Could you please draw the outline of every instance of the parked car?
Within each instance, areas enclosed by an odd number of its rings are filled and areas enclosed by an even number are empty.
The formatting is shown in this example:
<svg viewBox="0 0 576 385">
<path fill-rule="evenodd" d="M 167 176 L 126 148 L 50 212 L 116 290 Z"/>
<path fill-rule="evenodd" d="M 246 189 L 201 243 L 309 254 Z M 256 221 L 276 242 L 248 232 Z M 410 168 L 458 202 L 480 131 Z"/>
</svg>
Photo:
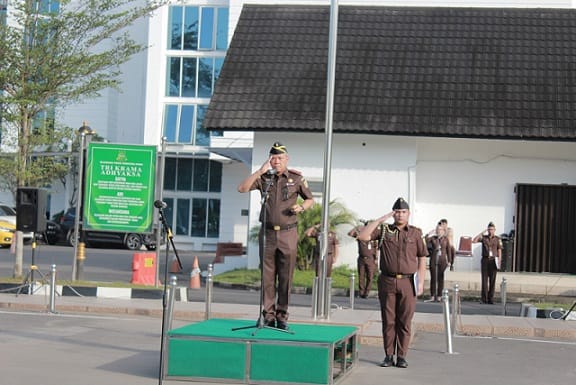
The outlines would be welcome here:
<svg viewBox="0 0 576 385">
<path fill-rule="evenodd" d="M 16 212 L 13 208 L 8 205 L 4 204 L 0 204 L 0 221 L 11 223 L 15 228 L 17 219 L 16 218 Z M 34 235 L 33 232 L 23 232 L 23 239 L 24 243 L 30 243 L 32 240 Z"/>
<path fill-rule="evenodd" d="M 108 231 L 96 231 L 88 230 L 84 232 L 84 239 L 86 247 L 95 246 L 106 246 L 110 245 L 121 246 L 131 250 L 139 250 L 143 245 L 149 250 L 156 250 L 156 243 L 155 234 L 151 233 L 110 232 Z M 53 215 L 51 220 L 47 221 L 47 227 L 44 236 L 44 238 L 48 244 L 64 243 L 73 246 L 75 245 L 74 230 L 76 209 L 73 207 Z"/>
<path fill-rule="evenodd" d="M 0 220 L 0 247 L 8 247 L 11 245 L 16 227 L 15 225 L 9 222 L 2 220 Z"/>
</svg>

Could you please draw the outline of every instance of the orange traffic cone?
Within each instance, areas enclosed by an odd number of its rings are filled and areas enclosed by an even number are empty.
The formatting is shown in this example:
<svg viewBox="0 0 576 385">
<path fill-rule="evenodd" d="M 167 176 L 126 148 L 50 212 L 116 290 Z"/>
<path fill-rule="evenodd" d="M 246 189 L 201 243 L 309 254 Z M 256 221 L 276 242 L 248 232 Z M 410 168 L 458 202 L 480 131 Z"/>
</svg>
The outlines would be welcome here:
<svg viewBox="0 0 576 385">
<path fill-rule="evenodd" d="M 193 266 L 191 271 L 190 276 L 189 288 L 196 289 L 197 289 L 201 288 L 200 277 L 200 271 L 198 262 L 198 258 L 196 255 L 194 258 Z"/>
<path fill-rule="evenodd" d="M 182 272 L 180 266 L 180 265 L 176 257 L 174 256 L 172 260 L 170 269 L 170 273 L 178 274 Z"/>
</svg>

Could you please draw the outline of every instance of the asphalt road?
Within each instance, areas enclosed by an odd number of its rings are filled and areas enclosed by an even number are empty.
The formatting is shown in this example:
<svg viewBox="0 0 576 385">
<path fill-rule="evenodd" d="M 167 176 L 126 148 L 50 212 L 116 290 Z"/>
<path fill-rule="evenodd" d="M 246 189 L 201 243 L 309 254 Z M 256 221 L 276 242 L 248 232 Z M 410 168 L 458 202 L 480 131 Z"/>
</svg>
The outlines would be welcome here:
<svg viewBox="0 0 576 385">
<path fill-rule="evenodd" d="M 104 282 L 130 282 L 132 275 L 132 263 L 134 251 L 119 249 L 86 248 L 86 259 L 83 270 L 84 274 L 84 280 Z M 32 261 L 32 253 L 34 257 L 34 262 L 41 273 L 48 274 L 52 264 L 56 264 L 58 280 L 71 280 L 74 257 L 74 248 L 67 246 L 54 246 L 39 244 L 33 253 L 30 245 L 25 246 L 24 254 L 23 273 L 26 274 Z M 213 302 L 218 303 L 258 304 L 260 299 L 260 291 L 214 287 L 213 294 Z M 485 315 L 502 315 L 502 308 L 500 304 L 490 305 L 479 304 L 475 301 L 463 301 L 461 305 L 461 314 L 470 315 L 478 314 Z M 14 256 L 9 249 L 0 249 L 0 277 L 11 277 L 13 272 Z M 177 275 L 178 281 L 187 284 L 195 255 L 191 253 L 179 252 L 179 256 L 184 267 L 183 272 Z M 372 297 L 367 299 L 355 298 L 354 303 L 354 309 L 369 310 L 379 309 L 378 299 Z M 442 303 L 428 303 L 421 300 L 417 304 L 417 312 L 432 313 L 442 313 Z M 305 294 L 291 294 L 291 306 L 311 307 L 311 295 Z M 351 304 L 349 296 L 333 295 L 332 300 L 332 307 L 350 308 Z M 516 316 L 520 314 L 521 303 L 508 302 L 506 309 L 506 315 Z M 205 290 L 189 290 L 189 300 L 204 302 L 205 298 Z M 200 269 L 204 271 L 213 257 L 209 254 L 199 256 Z M 163 276 L 166 257 L 165 250 L 160 250 L 159 276 Z M 167 257 L 171 261 L 172 255 Z"/>
</svg>

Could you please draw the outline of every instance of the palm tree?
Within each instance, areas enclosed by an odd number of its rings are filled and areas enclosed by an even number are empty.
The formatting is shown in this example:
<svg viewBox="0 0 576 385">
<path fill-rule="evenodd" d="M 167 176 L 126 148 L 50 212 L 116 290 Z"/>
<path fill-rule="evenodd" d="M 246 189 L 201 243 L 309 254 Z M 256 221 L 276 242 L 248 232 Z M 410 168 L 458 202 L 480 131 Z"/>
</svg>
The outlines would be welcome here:
<svg viewBox="0 0 576 385">
<path fill-rule="evenodd" d="M 313 253 L 316 241 L 305 236 L 305 230 L 312 226 L 322 223 L 322 205 L 316 202 L 312 207 L 300 214 L 299 218 L 298 227 L 299 241 L 298 246 L 297 267 L 301 270 L 308 270 L 311 265 Z M 350 225 L 354 226 L 358 221 L 355 214 L 348 209 L 345 205 L 337 200 L 332 200 L 329 205 L 329 230 L 334 231 L 341 240 L 348 230 L 345 229 L 346 225 Z M 261 225 L 257 225 L 250 228 L 249 240 L 253 242 L 258 242 L 258 236 Z"/>
</svg>

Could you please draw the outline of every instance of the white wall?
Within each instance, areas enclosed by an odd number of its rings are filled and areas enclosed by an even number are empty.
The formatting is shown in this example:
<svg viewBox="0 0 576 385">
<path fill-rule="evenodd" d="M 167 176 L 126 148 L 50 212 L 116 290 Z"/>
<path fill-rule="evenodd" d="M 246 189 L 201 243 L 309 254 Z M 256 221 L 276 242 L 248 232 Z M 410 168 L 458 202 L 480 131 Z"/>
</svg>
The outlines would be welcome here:
<svg viewBox="0 0 576 385">
<path fill-rule="evenodd" d="M 411 223 L 427 231 L 433 228 L 440 218 L 447 218 L 457 241 L 461 235 L 475 236 L 492 220 L 496 225 L 498 234 L 512 230 L 515 203 L 514 186 L 519 183 L 558 184 L 563 183 L 576 184 L 576 143 L 565 143 L 423 138 L 337 134 L 333 136 L 332 150 L 331 200 L 338 199 L 361 218 L 372 219 L 389 212 L 397 197 L 405 197 L 411 205 Z M 323 176 L 324 148 L 324 134 L 256 133 L 255 140 L 252 171 L 246 170 L 244 177 L 257 168 L 265 161 L 271 144 L 277 140 L 286 145 L 290 156 L 289 167 L 300 170 L 308 180 L 321 180 Z M 356 246 L 352 240 L 341 234 L 342 253 L 339 263 L 355 266 Z M 246 204 L 251 207 L 249 227 L 257 225 L 260 201 L 259 193 L 251 192 Z M 256 244 L 250 244 L 249 267 L 254 268 L 259 264 Z"/>
</svg>

